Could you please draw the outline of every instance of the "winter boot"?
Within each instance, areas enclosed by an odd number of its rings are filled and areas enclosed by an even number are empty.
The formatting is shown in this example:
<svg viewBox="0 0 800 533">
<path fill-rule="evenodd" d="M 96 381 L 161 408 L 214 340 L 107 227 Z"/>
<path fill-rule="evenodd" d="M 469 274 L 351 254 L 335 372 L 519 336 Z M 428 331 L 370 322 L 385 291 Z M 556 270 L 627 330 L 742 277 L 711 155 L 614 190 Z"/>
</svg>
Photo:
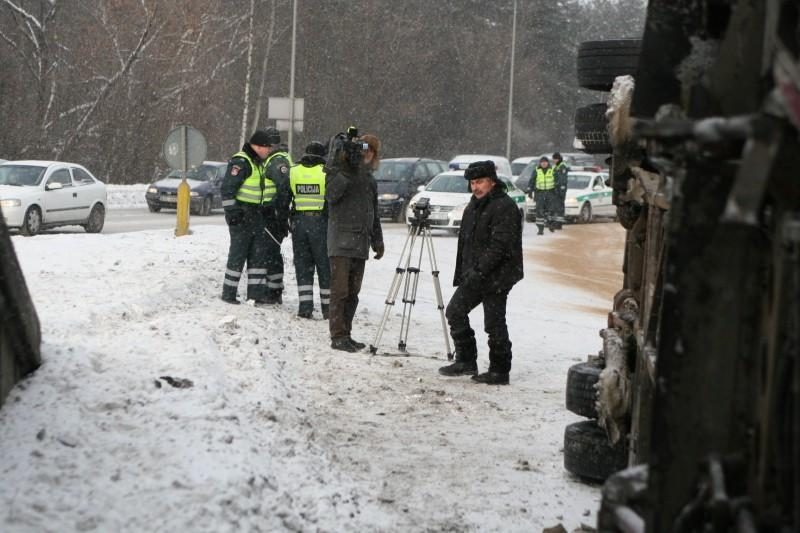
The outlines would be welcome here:
<svg viewBox="0 0 800 533">
<path fill-rule="evenodd" d="M 366 345 L 366 344 L 356 341 L 350 337 L 349 338 L 350 343 L 354 346 L 359 350 L 365 349 Z"/>
<path fill-rule="evenodd" d="M 544 233 L 544 225 L 540 224 L 537 224 L 538 231 L 537 235 L 543 235 Z"/>
<path fill-rule="evenodd" d="M 482 383 L 490 385 L 509 385 L 509 373 L 491 372 L 487 372 L 481 374 L 473 375 L 471 379 L 478 383 Z"/>
<path fill-rule="evenodd" d="M 298 317 L 307 319 L 311 319 L 313 315 L 313 310 L 303 309 L 304 310 L 299 310 L 297 314 Z"/>
<path fill-rule="evenodd" d="M 477 374 L 477 363 L 474 361 L 461 361 L 457 360 L 453 363 L 444 367 L 440 367 L 438 371 L 440 375 L 451 377 L 456 376 L 469 375 L 473 376 Z"/>
<path fill-rule="evenodd" d="M 332 339 L 331 344 L 331 348 L 337 350 L 349 352 L 354 353 L 360 350 L 352 343 L 348 337 L 341 337 L 343 338 Z"/>
<path fill-rule="evenodd" d="M 224 296 L 221 296 L 221 300 L 229 304 L 238 305 L 240 304 L 240 302 L 235 296 L 231 297 L 226 295 L 222 295 Z"/>
</svg>

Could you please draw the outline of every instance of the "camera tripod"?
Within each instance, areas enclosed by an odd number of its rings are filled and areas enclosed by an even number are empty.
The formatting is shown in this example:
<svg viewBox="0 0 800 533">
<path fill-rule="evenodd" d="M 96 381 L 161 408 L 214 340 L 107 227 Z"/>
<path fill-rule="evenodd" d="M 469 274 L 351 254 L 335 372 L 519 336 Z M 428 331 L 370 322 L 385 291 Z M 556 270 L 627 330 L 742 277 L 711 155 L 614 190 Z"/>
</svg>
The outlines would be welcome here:
<svg viewBox="0 0 800 533">
<path fill-rule="evenodd" d="M 415 216 L 409 229 L 395 272 L 386 301 L 386 307 L 373 343 L 370 347 L 370 352 L 375 355 L 391 310 L 395 303 L 398 292 L 403 286 L 403 293 L 402 297 L 403 309 L 398 348 L 401 352 L 406 352 L 407 341 L 411 318 L 411 312 L 416 301 L 416 297 L 423 252 L 427 249 L 433 280 L 437 304 L 444 336 L 448 361 L 453 359 L 444 311 L 444 307 L 439 279 L 439 273 L 431 237 L 430 223 L 427 219 L 429 210 L 426 203 L 419 202 L 415 207 Z M 410 265 L 418 237 L 421 241 L 416 266 Z"/>
</svg>

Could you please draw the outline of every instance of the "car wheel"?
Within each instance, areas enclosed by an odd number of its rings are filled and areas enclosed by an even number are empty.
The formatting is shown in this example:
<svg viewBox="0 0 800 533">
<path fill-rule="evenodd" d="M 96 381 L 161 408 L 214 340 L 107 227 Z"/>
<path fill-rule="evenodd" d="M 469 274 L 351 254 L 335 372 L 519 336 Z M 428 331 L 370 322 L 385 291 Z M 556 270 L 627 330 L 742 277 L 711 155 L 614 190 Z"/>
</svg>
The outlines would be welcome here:
<svg viewBox="0 0 800 533">
<path fill-rule="evenodd" d="M 150 212 L 155 213 L 157 213 L 161 211 L 161 207 L 156 205 L 150 204 L 148 204 L 148 208 Z"/>
<path fill-rule="evenodd" d="M 29 236 L 33 236 L 39 233 L 41 229 L 42 223 L 41 210 L 36 206 L 32 206 L 27 209 L 24 217 L 22 226 L 19 231 L 24 235 Z"/>
<path fill-rule="evenodd" d="M 619 40 L 589 41 L 580 43 L 577 56 L 577 71 L 578 85 L 583 88 L 595 90 L 610 91 L 616 77 L 624 75 L 636 76 L 642 41 L 639 39 L 617 39 Z"/>
<path fill-rule="evenodd" d="M 590 223 L 593 217 L 592 212 L 591 204 L 588 202 L 586 202 L 582 205 L 579 216 L 580 223 Z"/>
<path fill-rule="evenodd" d="M 92 209 L 86 224 L 83 227 L 87 233 L 100 233 L 104 227 L 105 211 L 104 207 L 100 204 L 96 204 Z"/>
<path fill-rule="evenodd" d="M 628 451 L 625 438 L 621 439 L 616 445 L 612 446 L 608 441 L 605 431 L 593 420 L 587 420 L 568 425 L 565 429 L 564 442 L 564 465 L 566 470 L 579 477 L 595 481 L 602 481 L 612 474 L 626 467 Z"/>
<path fill-rule="evenodd" d="M 200 216 L 207 216 L 210 214 L 212 206 L 212 201 L 211 197 L 205 197 L 204 199 L 201 207 L 199 213 Z"/>
<path fill-rule="evenodd" d="M 408 201 L 404 201 L 393 220 L 394 222 L 401 223 L 405 221 L 406 219 L 406 212 L 408 205 Z"/>
</svg>

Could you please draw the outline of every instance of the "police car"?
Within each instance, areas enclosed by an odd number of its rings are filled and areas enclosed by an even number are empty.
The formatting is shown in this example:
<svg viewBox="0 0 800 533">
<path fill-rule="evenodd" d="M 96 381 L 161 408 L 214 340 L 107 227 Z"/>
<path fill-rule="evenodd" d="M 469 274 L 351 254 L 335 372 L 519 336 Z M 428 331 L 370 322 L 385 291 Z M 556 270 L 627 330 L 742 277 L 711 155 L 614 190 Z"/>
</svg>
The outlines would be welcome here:
<svg viewBox="0 0 800 533">
<path fill-rule="evenodd" d="M 468 187 L 468 182 L 464 177 L 464 170 L 451 170 L 438 175 L 425 187 L 413 196 L 406 211 L 406 221 L 410 226 L 414 217 L 414 206 L 419 199 L 424 197 L 429 199 L 430 212 L 429 219 L 431 229 L 442 229 L 457 233 L 461 224 L 464 210 L 468 204 L 472 195 Z M 497 175 L 507 185 L 507 193 L 516 203 L 520 211 L 520 216 L 524 215 L 526 203 L 526 195 L 513 184 L 508 176 Z"/>
<path fill-rule="evenodd" d="M 596 216 L 612 217 L 616 216 L 616 208 L 612 203 L 612 188 L 606 185 L 608 173 L 584 171 L 570 171 L 568 175 L 568 187 L 565 202 L 565 217 L 567 221 L 577 221 L 583 223 L 589 223 Z M 528 203 L 526 219 L 530 221 L 535 220 L 535 200 Z"/>
</svg>

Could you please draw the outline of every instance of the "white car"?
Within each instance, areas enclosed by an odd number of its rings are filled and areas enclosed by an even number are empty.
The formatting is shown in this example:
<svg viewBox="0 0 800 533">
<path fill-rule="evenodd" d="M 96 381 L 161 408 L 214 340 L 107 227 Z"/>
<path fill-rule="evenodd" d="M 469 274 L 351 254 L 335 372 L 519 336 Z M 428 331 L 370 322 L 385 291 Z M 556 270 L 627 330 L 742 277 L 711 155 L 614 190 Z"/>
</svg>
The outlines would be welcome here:
<svg viewBox="0 0 800 533">
<path fill-rule="evenodd" d="M 509 160 L 505 157 L 492 155 L 478 154 L 462 154 L 456 156 L 448 162 L 448 169 L 455 170 L 465 170 L 469 164 L 478 161 L 490 160 L 494 162 L 497 174 L 507 176 L 512 176 L 512 169 Z"/>
<path fill-rule="evenodd" d="M 66 162 L 29 160 L 25 161 L 10 161 L 0 165 L 0 205 L 6 225 L 10 228 L 17 228 L 24 235 L 35 235 L 43 229 L 68 225 L 81 225 L 89 233 L 99 233 L 103 229 L 107 203 L 106 185 L 97 179 L 83 166 Z"/>
<path fill-rule="evenodd" d="M 414 207 L 419 198 L 429 198 L 430 212 L 428 219 L 431 229 L 442 229 L 457 233 L 460 227 L 464 209 L 468 204 L 472 195 L 468 187 L 468 182 L 464 177 L 464 170 L 451 170 L 438 175 L 426 186 L 411 198 L 406 213 L 406 222 L 410 226 L 415 218 Z M 507 193 L 516 203 L 520 211 L 520 217 L 524 216 L 526 203 L 526 195 L 516 187 L 507 176 L 497 175 L 507 185 Z"/>
<path fill-rule="evenodd" d="M 609 176 L 605 173 L 582 171 L 571 171 L 568 175 L 568 187 L 565 199 L 565 217 L 567 221 L 586 223 L 591 222 L 595 216 L 616 217 L 616 208 L 612 203 L 612 188 L 605 183 Z M 528 204 L 526 220 L 535 221 L 535 201 L 530 201 Z"/>
</svg>

